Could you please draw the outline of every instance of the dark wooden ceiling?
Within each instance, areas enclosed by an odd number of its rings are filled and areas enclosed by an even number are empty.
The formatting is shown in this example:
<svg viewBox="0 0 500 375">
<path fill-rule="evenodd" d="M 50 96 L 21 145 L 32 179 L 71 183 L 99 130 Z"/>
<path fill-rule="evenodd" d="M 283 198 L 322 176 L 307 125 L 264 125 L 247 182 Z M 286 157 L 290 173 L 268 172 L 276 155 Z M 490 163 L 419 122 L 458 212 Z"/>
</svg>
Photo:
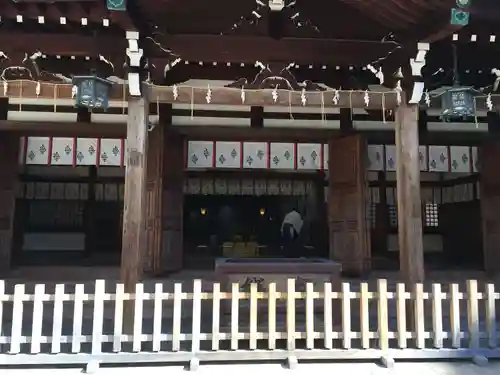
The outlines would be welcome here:
<svg viewBox="0 0 500 375">
<path fill-rule="evenodd" d="M 500 66 L 496 45 L 488 42 L 490 34 L 498 34 L 500 44 L 500 8 L 495 0 L 473 0 L 470 25 L 463 28 L 450 25 L 450 11 L 456 0 L 298 0 L 281 13 L 280 39 L 268 37 L 275 22 L 266 6 L 259 6 L 255 0 L 128 0 L 128 12 L 109 12 L 103 0 L 67 1 L 47 0 L 0 0 L 0 50 L 22 60 L 25 54 L 40 50 L 49 56 L 43 65 L 80 73 L 90 69 L 91 63 L 83 59 L 87 56 L 96 57 L 101 54 L 114 63 L 116 75 L 122 75 L 125 48 L 124 31 L 138 29 L 143 37 L 153 37 L 159 45 L 147 39 L 144 44 L 145 53 L 155 67 L 155 77 L 164 78 L 164 66 L 175 58 L 160 48 L 170 48 L 183 59 L 192 62 L 168 74 L 177 76 L 174 81 L 185 77 L 230 79 L 253 75 L 254 68 L 247 69 L 256 59 L 294 61 L 302 65 L 296 72 L 300 79 L 311 79 L 339 84 L 354 75 L 366 83 L 377 83 L 376 78 L 359 69 L 371 61 L 385 57 L 398 46 L 391 58 L 384 60 L 389 73 L 415 55 L 417 41 L 433 41 L 425 72 L 433 83 L 448 82 L 451 65 L 451 34 L 458 33 L 460 62 L 464 83 L 478 83 L 481 87 L 491 80 L 491 68 Z M 477 35 L 478 43 L 468 43 L 471 34 Z M 229 61 L 233 64 L 231 69 L 222 69 Z M 433 75 L 441 67 L 446 73 Z M 258 21 L 253 11 L 258 11 L 260 17 Z M 238 70 L 241 62 L 246 66 Z M 219 62 L 217 68 L 210 64 Z"/>
</svg>

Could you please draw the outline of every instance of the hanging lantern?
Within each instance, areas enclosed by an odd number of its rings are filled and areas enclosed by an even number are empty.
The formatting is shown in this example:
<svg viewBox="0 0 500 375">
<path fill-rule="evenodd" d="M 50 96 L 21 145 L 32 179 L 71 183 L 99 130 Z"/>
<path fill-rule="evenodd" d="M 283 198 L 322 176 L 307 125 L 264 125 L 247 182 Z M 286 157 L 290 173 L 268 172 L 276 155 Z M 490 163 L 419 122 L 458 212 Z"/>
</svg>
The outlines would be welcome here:
<svg viewBox="0 0 500 375">
<path fill-rule="evenodd" d="M 98 77 L 95 75 L 90 75 L 88 76 L 77 76 L 73 77 L 73 85 L 77 86 L 76 101 L 76 106 L 82 107 L 107 109 L 109 100 L 109 90 L 113 83 L 111 81 Z"/>
<path fill-rule="evenodd" d="M 466 119 L 475 115 L 475 107 L 474 102 L 475 90 L 469 87 L 456 87 L 447 89 L 442 95 L 442 117 L 444 121 L 449 121 L 453 119 Z"/>
</svg>

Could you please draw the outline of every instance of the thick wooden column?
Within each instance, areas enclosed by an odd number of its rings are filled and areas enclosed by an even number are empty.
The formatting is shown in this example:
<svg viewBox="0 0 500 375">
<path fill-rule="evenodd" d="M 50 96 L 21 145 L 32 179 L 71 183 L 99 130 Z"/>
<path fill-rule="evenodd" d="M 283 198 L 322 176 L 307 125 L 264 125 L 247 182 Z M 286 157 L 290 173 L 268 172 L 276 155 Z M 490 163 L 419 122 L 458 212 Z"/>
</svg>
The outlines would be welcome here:
<svg viewBox="0 0 500 375">
<path fill-rule="evenodd" d="M 183 242 L 183 218 L 184 206 L 183 193 L 185 170 L 184 138 L 179 134 L 167 127 L 165 130 L 165 147 L 164 158 L 165 166 L 163 172 L 162 224 L 162 246 L 158 264 L 162 272 L 169 272 L 178 270 L 182 268 L 184 251 Z"/>
<path fill-rule="evenodd" d="M 484 144 L 480 149 L 479 157 L 480 165 L 480 197 L 483 243 L 484 267 L 486 272 L 491 275 L 499 274 L 500 270 L 500 175 L 498 172 L 498 167 L 500 160 L 500 141 L 496 140 Z"/>
<path fill-rule="evenodd" d="M 133 291 L 136 284 L 142 276 L 144 264 L 143 257 L 146 250 L 146 227 L 145 223 L 146 211 L 146 169 L 148 116 L 149 112 L 148 101 L 144 98 L 130 97 L 128 104 L 127 137 L 127 152 L 125 160 L 125 188 L 123 222 L 123 233 L 121 263 L 121 278 L 127 292 Z"/>
<path fill-rule="evenodd" d="M 0 275 L 3 275 L 10 270 L 11 265 L 13 241 L 13 233 L 16 193 L 19 171 L 19 167 L 20 137 L 6 132 L 0 132 L 0 148 L 1 152 L 0 163 L 1 176 L 0 181 Z"/>
<path fill-rule="evenodd" d="M 399 243 L 400 268 L 404 281 L 410 284 L 418 283 L 424 280 L 422 216 L 420 189 L 419 147 L 418 118 L 418 105 L 400 106 L 396 111 L 396 132 L 397 186 L 398 229 Z"/>
<path fill-rule="evenodd" d="M 367 196 L 368 190 L 366 175 L 366 144 L 360 135 L 353 135 L 343 138 L 331 139 L 329 143 L 329 173 L 328 204 L 329 248 L 330 258 L 341 262 L 344 273 L 359 275 L 369 270 L 371 266 L 371 251 L 369 241 L 367 217 Z"/>
</svg>

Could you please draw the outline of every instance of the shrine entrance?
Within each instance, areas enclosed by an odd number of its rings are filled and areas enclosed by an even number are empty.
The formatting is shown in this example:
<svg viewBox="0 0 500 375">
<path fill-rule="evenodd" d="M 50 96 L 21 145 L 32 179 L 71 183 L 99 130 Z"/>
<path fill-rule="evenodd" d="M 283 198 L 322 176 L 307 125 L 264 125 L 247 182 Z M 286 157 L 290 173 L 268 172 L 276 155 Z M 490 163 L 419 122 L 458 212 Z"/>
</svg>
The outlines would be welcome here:
<svg viewBox="0 0 500 375">
<path fill-rule="evenodd" d="M 300 241 L 304 256 L 321 256 L 328 257 L 327 242 L 321 240 L 320 232 L 326 232 L 326 220 L 320 218 L 318 207 L 317 185 L 320 181 L 304 177 L 295 179 L 283 178 L 240 178 L 226 172 L 217 178 L 193 177 L 187 179 L 185 188 L 184 205 L 184 239 L 186 267 L 196 266 L 193 262 L 220 256 L 245 257 L 286 256 L 281 247 L 281 227 L 284 216 L 294 207 L 300 212 L 304 223 L 300 236 Z"/>
</svg>

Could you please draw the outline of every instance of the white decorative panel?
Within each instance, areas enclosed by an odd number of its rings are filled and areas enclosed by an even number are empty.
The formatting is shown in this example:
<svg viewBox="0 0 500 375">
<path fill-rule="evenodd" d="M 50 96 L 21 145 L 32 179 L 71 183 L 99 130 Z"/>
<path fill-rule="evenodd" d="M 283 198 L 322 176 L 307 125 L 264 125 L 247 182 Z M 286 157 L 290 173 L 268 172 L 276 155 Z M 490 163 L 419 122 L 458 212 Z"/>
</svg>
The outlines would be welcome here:
<svg viewBox="0 0 500 375">
<path fill-rule="evenodd" d="M 328 144 L 324 144 L 323 147 L 323 161 L 324 169 L 327 170 L 328 170 L 329 155 L 329 151 Z"/>
<path fill-rule="evenodd" d="M 122 147 L 122 140 L 118 139 L 101 139 L 100 150 L 99 165 L 106 166 L 121 166 L 123 161 L 122 152 L 123 152 Z"/>
<path fill-rule="evenodd" d="M 315 144 L 305 143 L 297 145 L 297 169 L 318 170 L 322 169 L 322 164 L 323 160 L 321 160 L 322 156 L 321 144 Z"/>
<path fill-rule="evenodd" d="M 450 146 L 450 158 L 451 172 L 471 172 L 471 161 L 470 148 L 467 146 Z"/>
<path fill-rule="evenodd" d="M 386 146 L 385 147 L 385 159 L 386 171 L 396 171 L 396 146 L 394 145 L 388 145 Z"/>
<path fill-rule="evenodd" d="M 214 143 L 210 141 L 189 141 L 188 146 L 188 156 L 187 164 L 188 168 L 213 168 L 214 150 Z"/>
<path fill-rule="evenodd" d="M 264 142 L 244 142 L 243 147 L 243 168 L 250 168 L 263 169 L 268 167 L 268 158 L 269 156 L 268 143 Z"/>
<path fill-rule="evenodd" d="M 434 172 L 449 172 L 449 163 L 448 146 L 429 146 L 429 171 Z"/>
<path fill-rule="evenodd" d="M 270 162 L 270 167 L 273 169 L 295 169 L 295 143 L 271 143 Z"/>
<path fill-rule="evenodd" d="M 376 171 L 380 171 L 384 170 L 384 146 L 382 145 L 368 145 L 368 151 L 367 149 L 368 157 L 368 170 Z"/>
<path fill-rule="evenodd" d="M 37 165 L 48 165 L 49 163 L 50 141 L 49 137 L 29 137 L 27 141 L 26 154 L 26 164 Z"/>
<path fill-rule="evenodd" d="M 215 157 L 215 166 L 218 168 L 241 168 L 242 156 L 242 147 L 240 142 L 216 142 Z"/>
<path fill-rule="evenodd" d="M 75 143 L 75 138 L 53 138 L 52 142 L 51 157 L 51 165 L 73 165 L 74 161 L 75 154 L 74 150 L 76 146 Z"/>
<path fill-rule="evenodd" d="M 478 148 L 476 147 L 471 147 L 472 165 L 472 171 L 474 172 L 478 172 L 479 170 L 479 165 L 478 152 Z"/>
<path fill-rule="evenodd" d="M 428 157 L 427 146 L 419 146 L 419 159 L 420 171 L 427 171 L 428 169 Z"/>
<path fill-rule="evenodd" d="M 76 165 L 96 165 L 98 148 L 98 144 L 99 140 L 95 138 L 78 138 L 76 148 L 77 146 L 76 157 Z"/>
</svg>

